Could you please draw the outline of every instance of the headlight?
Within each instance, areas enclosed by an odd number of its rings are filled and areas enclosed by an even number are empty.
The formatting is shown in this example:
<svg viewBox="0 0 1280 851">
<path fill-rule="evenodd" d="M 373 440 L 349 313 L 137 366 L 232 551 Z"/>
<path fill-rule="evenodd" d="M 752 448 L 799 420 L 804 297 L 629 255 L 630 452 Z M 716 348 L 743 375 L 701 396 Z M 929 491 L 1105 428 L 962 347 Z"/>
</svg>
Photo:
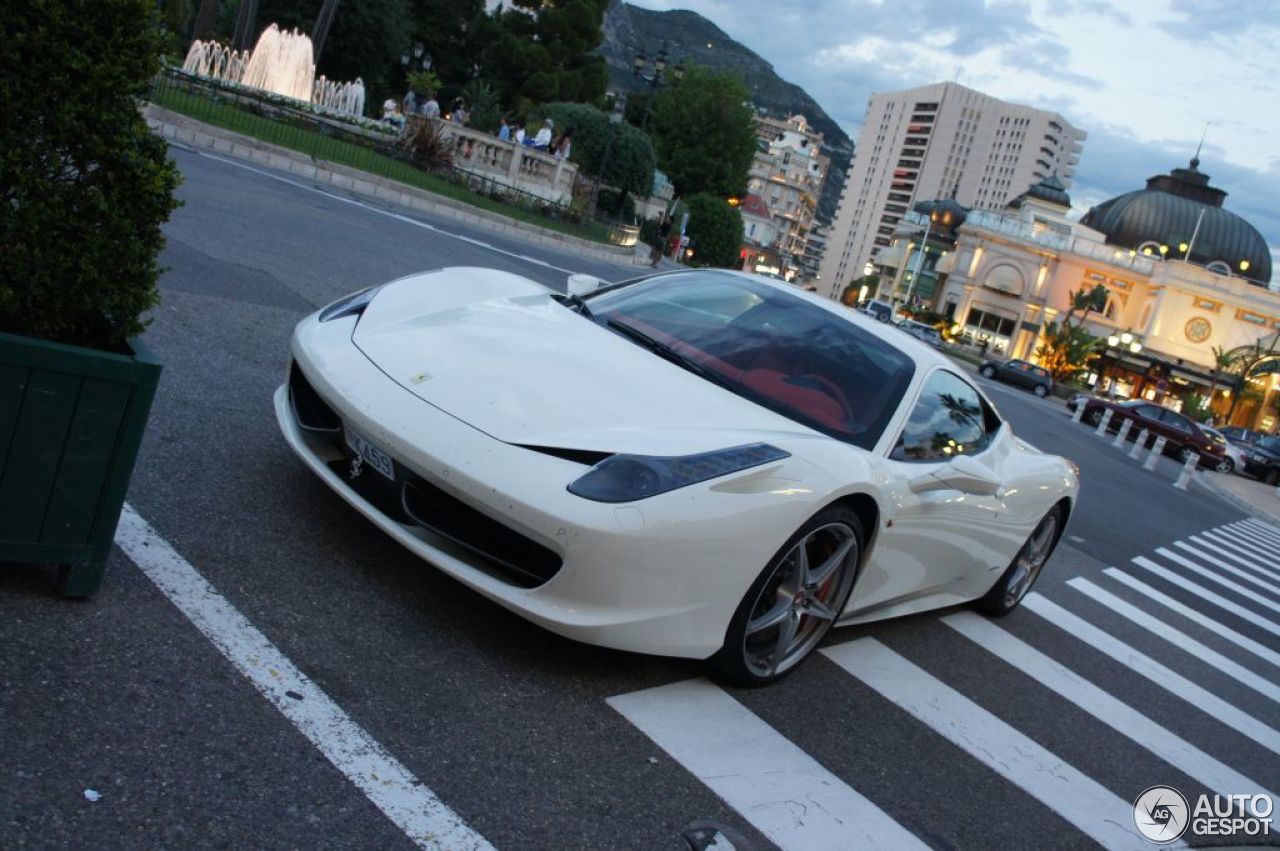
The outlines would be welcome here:
<svg viewBox="0 0 1280 851">
<path fill-rule="evenodd" d="M 686 456 L 658 457 L 621 454 L 606 458 L 568 486 L 569 492 L 590 500 L 610 503 L 636 501 L 700 482 L 788 457 L 789 453 L 768 444 L 757 443 Z"/>
<path fill-rule="evenodd" d="M 350 315 L 360 315 L 385 284 L 371 287 L 339 299 L 323 309 L 318 316 L 320 322 L 324 322 Z"/>
<path fill-rule="evenodd" d="M 1079 479 L 1081 474 L 1079 465 L 1072 460 L 1064 458 L 1064 461 L 1068 469 L 1075 478 Z"/>
</svg>

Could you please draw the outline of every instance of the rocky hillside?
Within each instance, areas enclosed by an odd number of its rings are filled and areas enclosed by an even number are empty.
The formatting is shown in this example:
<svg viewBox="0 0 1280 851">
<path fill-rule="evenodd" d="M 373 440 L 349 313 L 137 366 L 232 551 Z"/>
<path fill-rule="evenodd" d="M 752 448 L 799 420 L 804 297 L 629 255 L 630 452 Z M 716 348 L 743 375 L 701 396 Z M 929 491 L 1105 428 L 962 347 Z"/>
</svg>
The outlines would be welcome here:
<svg viewBox="0 0 1280 851">
<path fill-rule="evenodd" d="M 846 171 L 853 152 L 853 143 L 845 133 L 803 89 L 780 78 L 771 65 L 745 46 L 733 40 L 709 20 L 694 12 L 681 10 L 663 12 L 647 10 L 615 0 L 607 12 L 604 24 L 604 38 L 600 50 L 608 65 L 612 86 L 625 89 L 639 86 L 632 74 L 633 60 L 639 50 L 652 58 L 665 45 L 672 65 L 683 59 L 685 63 L 735 71 L 741 74 L 751 92 L 754 104 L 779 117 L 800 113 L 825 136 L 824 153 L 831 157 L 832 165 L 820 196 L 817 218 L 826 223 L 833 218 Z"/>
</svg>

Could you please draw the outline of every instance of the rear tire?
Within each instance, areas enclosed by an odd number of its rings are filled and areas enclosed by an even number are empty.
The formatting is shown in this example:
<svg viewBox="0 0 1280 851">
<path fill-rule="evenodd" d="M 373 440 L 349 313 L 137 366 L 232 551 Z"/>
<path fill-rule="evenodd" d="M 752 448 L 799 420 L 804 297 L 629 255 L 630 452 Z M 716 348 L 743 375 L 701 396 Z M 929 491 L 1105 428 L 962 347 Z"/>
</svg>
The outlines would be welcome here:
<svg viewBox="0 0 1280 851">
<path fill-rule="evenodd" d="M 1013 612 L 1031 590 L 1056 546 L 1061 531 L 1062 509 L 1055 505 L 1041 520 L 995 585 L 981 598 L 975 602 L 975 607 L 983 613 L 993 617 L 1001 617 Z"/>
<path fill-rule="evenodd" d="M 745 686 L 762 686 L 777 681 L 797 668 L 824 637 L 844 607 L 853 588 L 866 536 L 858 516 L 849 508 L 833 506 L 817 513 L 794 533 L 771 560 L 746 593 L 729 624 L 723 647 L 708 660 L 713 671 L 728 682 Z"/>
<path fill-rule="evenodd" d="M 1049 392 L 1048 388 L 1044 385 L 1037 385 L 1033 387 L 1033 394 L 1040 398 L 1045 398 Z"/>
<path fill-rule="evenodd" d="M 1176 454 L 1176 457 L 1179 462 L 1185 464 L 1189 457 L 1198 454 L 1190 447 L 1183 446 Z"/>
<path fill-rule="evenodd" d="M 1103 417 L 1103 413 L 1101 409 L 1096 408 L 1086 412 L 1083 418 L 1088 425 L 1095 427 L 1101 423 Z"/>
<path fill-rule="evenodd" d="M 1280 470 L 1275 470 L 1273 469 L 1265 474 L 1265 483 L 1272 486 L 1280 485 Z"/>
<path fill-rule="evenodd" d="M 996 372 L 994 368 L 990 366 L 983 366 L 979 371 L 981 375 L 989 379 L 994 379 Z"/>
</svg>

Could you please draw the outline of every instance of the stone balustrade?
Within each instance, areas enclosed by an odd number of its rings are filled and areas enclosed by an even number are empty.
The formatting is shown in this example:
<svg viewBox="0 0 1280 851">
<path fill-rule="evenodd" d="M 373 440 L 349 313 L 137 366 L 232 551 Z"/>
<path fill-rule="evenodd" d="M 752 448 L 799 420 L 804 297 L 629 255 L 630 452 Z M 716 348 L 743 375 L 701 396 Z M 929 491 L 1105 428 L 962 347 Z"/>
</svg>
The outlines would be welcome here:
<svg viewBox="0 0 1280 851">
<path fill-rule="evenodd" d="M 450 122 L 441 122 L 440 126 L 445 137 L 455 139 L 454 165 L 463 170 L 498 182 L 555 203 L 568 204 L 572 201 L 572 190 L 577 172 L 577 164 L 542 151 L 510 141 L 503 141 L 490 134 Z"/>
</svg>

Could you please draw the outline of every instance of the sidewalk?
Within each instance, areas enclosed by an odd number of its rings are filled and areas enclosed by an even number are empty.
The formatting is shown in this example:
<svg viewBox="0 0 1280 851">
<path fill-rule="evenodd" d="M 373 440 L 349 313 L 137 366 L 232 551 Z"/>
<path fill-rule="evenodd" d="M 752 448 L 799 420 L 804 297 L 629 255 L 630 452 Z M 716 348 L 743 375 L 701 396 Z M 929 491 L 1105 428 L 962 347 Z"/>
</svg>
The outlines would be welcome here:
<svg viewBox="0 0 1280 851">
<path fill-rule="evenodd" d="M 1204 471 L 1196 479 L 1207 488 L 1242 510 L 1258 518 L 1272 523 L 1280 527 L 1280 489 L 1236 474 L 1222 474 Z"/>
<path fill-rule="evenodd" d="M 571 251 L 598 260 L 639 266 L 648 264 L 649 246 L 642 244 L 629 247 L 604 245 L 518 221 L 410 186 L 340 164 L 314 159 L 308 155 L 204 123 L 154 104 L 147 104 L 143 111 L 144 117 L 155 132 L 168 140 L 194 148 L 205 149 L 330 185 L 349 193 L 452 219 L 477 228 L 518 238 L 524 241 Z"/>
</svg>

